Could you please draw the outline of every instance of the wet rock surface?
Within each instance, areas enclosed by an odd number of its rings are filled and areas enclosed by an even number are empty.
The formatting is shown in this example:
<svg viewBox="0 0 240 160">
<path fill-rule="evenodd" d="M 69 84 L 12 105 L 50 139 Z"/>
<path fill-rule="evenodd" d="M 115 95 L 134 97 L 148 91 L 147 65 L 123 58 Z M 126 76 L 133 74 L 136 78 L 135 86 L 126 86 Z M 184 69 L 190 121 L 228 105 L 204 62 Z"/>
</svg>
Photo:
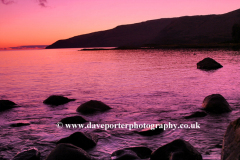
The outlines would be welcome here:
<svg viewBox="0 0 240 160">
<path fill-rule="evenodd" d="M 46 159 L 47 160 L 91 160 L 91 158 L 89 154 L 81 148 L 78 147 L 71 144 L 65 143 L 60 143 L 62 144 L 58 144 L 51 152 Z"/>
<path fill-rule="evenodd" d="M 27 126 L 31 124 L 29 123 L 23 123 L 19 122 L 21 123 L 14 123 L 9 126 L 14 127 L 18 127 Z"/>
<path fill-rule="evenodd" d="M 122 150 L 114 152 L 111 156 L 111 160 L 133 160 L 140 159 L 134 151 L 130 150 Z"/>
<path fill-rule="evenodd" d="M 223 141 L 221 157 L 221 160 L 239 160 L 240 156 L 240 118 L 239 118 L 236 120 L 231 122 L 227 128 L 227 129 L 224 136 Z"/>
<path fill-rule="evenodd" d="M 62 122 L 64 124 L 76 124 L 88 122 L 87 120 L 80 116 L 71 116 L 73 117 L 68 117 L 64 118 L 59 122 Z"/>
<path fill-rule="evenodd" d="M 64 143 L 69 143 L 81 148 L 85 150 L 87 150 L 94 147 L 95 146 L 96 146 L 98 140 L 98 136 L 92 133 L 91 133 L 76 132 L 72 134 L 68 137 L 60 139 L 57 143 L 57 144 Z"/>
<path fill-rule="evenodd" d="M 160 160 L 158 159 L 165 160 L 202 160 L 202 156 L 201 155 L 191 144 L 184 140 L 180 139 L 177 139 L 159 148 L 153 152 L 152 152 L 150 160 Z"/>
<path fill-rule="evenodd" d="M 71 101 L 73 101 L 76 99 L 70 99 L 66 97 L 59 95 L 53 95 L 49 97 L 45 100 L 42 102 L 45 104 L 59 106 L 57 105 L 62 105 L 67 103 Z"/>
<path fill-rule="evenodd" d="M 39 149 L 33 148 L 32 149 L 26 150 L 19 153 L 11 160 L 40 160 L 40 152 L 37 150 Z"/>
<path fill-rule="evenodd" d="M 207 116 L 207 113 L 205 112 L 198 111 L 191 114 L 191 115 L 183 117 L 186 119 L 196 118 L 203 117 Z"/>
<path fill-rule="evenodd" d="M 77 108 L 77 112 L 79 112 L 83 114 L 92 114 L 98 112 L 103 112 L 111 109 L 112 108 L 100 101 L 95 100 L 91 100 L 87 102 L 82 104 Z"/>
<path fill-rule="evenodd" d="M 116 160 L 125 159 L 129 158 L 129 159 L 133 158 L 138 159 L 144 159 L 149 158 L 152 152 L 149 148 L 145 147 L 133 147 L 129 148 L 125 148 L 120 150 L 118 150 L 112 153 L 111 158 L 112 159 Z"/>
<path fill-rule="evenodd" d="M 206 58 L 201 61 L 197 63 L 197 67 L 198 69 L 209 70 L 213 70 L 218 69 L 224 67 L 219 63 L 217 62 L 213 59 L 208 57 Z"/>
<path fill-rule="evenodd" d="M 17 106 L 17 104 L 9 100 L 0 100 L 0 111 L 4 111 L 15 107 Z"/>
<path fill-rule="evenodd" d="M 213 94 L 211 95 L 210 95 L 206 97 L 205 98 L 202 104 L 203 109 L 210 113 L 224 113 L 231 112 L 232 110 L 229 104 L 223 96 L 219 94 Z"/>
</svg>

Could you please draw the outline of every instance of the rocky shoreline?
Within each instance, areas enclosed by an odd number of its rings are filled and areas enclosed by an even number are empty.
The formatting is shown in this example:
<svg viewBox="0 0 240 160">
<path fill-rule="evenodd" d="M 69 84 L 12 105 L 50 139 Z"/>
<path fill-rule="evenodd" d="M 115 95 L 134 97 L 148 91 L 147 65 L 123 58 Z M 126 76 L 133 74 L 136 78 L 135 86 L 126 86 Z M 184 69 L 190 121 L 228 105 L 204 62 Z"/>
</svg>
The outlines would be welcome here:
<svg viewBox="0 0 240 160">
<path fill-rule="evenodd" d="M 168 160 L 202 160 L 201 154 L 188 142 L 182 139 L 177 139 L 160 147 L 154 151 L 144 146 L 139 146 L 128 148 L 124 148 L 120 150 L 114 151 L 111 155 L 112 160 L 129 160 L 133 159 L 156 160 L 160 158 Z M 69 136 L 61 139 L 56 143 L 56 146 L 47 157 L 46 160 L 79 160 L 77 159 L 85 160 L 89 160 L 94 159 L 88 154 L 88 150 L 96 146 L 98 141 L 98 136 L 92 133 L 82 132 L 75 132 Z M 222 147 L 221 160 L 237 160 L 240 155 L 240 146 L 239 142 L 240 138 L 240 118 L 230 123 L 223 138 L 223 143 Z M 230 112 L 231 110 L 230 106 L 224 97 L 218 94 L 214 94 L 206 97 L 203 101 L 202 107 L 203 107 L 202 112 L 197 111 L 189 116 L 185 117 L 186 119 L 203 117 L 209 114 L 221 114 L 225 112 Z M 99 112 L 104 112 L 111 108 L 102 102 L 93 100 L 80 105 L 76 110 L 81 112 L 80 108 L 84 107 L 84 113 L 91 114 L 96 114 Z M 40 160 L 40 152 L 35 148 L 30 148 L 27 150 L 25 150 L 17 154 L 12 160 Z M 70 123 L 74 123 L 78 124 L 88 122 L 80 116 L 74 116 L 72 117 L 66 117 L 60 121 L 65 124 Z M 47 105 L 53 106 L 52 105 L 58 106 L 61 101 L 65 102 L 68 101 L 68 98 L 62 96 L 58 96 L 58 98 L 52 101 L 52 103 Z M 143 136 L 150 136 L 157 132 L 155 130 L 146 130 L 145 133 L 141 134 Z M 22 126 L 26 125 L 31 125 L 29 124 L 15 124 L 11 126 L 14 127 Z M 8 103 L 11 110 L 13 104 L 17 105 L 13 103 Z M 7 101 L 0 100 L 0 105 Z M 4 103 L 5 108 L 8 106 Z M 157 134 L 162 134 L 158 131 Z M 49 96 L 52 97 L 57 97 L 55 96 Z"/>
</svg>

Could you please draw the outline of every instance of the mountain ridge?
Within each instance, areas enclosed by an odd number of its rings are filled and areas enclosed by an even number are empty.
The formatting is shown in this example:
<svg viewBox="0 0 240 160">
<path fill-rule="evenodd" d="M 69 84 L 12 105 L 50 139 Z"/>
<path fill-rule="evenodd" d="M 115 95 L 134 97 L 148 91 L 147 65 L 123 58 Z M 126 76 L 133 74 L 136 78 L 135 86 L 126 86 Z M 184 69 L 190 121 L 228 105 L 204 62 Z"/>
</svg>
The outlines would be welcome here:
<svg viewBox="0 0 240 160">
<path fill-rule="evenodd" d="M 240 9 L 238 9 L 227 13 L 216 15 L 217 14 L 205 15 L 187 16 L 168 18 L 164 18 L 129 24 L 120 25 L 108 30 L 94 32 L 86 34 L 76 36 L 66 39 L 59 40 L 45 48 L 49 49 L 54 48 L 75 48 L 98 47 L 108 47 L 131 46 L 160 45 L 190 44 L 211 43 L 221 43 L 228 42 L 232 41 L 232 37 L 231 33 L 233 24 L 240 23 Z"/>
</svg>

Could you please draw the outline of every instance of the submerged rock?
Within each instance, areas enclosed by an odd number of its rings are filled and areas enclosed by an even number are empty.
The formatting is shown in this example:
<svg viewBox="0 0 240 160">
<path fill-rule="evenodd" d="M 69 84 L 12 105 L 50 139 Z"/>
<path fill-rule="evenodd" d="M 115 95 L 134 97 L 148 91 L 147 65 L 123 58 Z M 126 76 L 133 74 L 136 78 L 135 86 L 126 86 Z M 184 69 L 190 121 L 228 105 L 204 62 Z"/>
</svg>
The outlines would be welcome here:
<svg viewBox="0 0 240 160">
<path fill-rule="evenodd" d="M 188 116 L 183 117 L 186 119 L 195 118 L 201 117 L 204 117 L 208 114 L 206 112 L 202 112 L 198 111 L 196 112 L 195 112 L 192 114 Z"/>
<path fill-rule="evenodd" d="M 80 148 L 71 144 L 65 143 L 60 143 L 62 144 L 58 144 L 51 152 L 46 159 L 47 160 L 91 160 L 91 158 L 89 154 L 87 152 Z"/>
<path fill-rule="evenodd" d="M 218 94 L 214 94 L 210 95 L 206 97 L 205 98 L 202 104 L 203 109 L 211 113 L 222 113 L 231 112 L 232 110 L 230 106 L 226 100 L 222 95 Z"/>
<path fill-rule="evenodd" d="M 197 63 L 197 67 L 198 69 L 211 70 L 222 68 L 222 67 L 224 67 L 213 59 L 208 57 L 206 58 L 201 61 Z"/>
<path fill-rule="evenodd" d="M 96 146 L 98 139 L 97 135 L 90 133 L 89 133 L 76 132 L 72 134 L 68 137 L 60 139 L 57 143 L 57 144 L 62 143 L 69 143 L 81 148 L 85 150 L 87 150 L 94 147 L 95 146 Z"/>
<path fill-rule="evenodd" d="M 113 160 L 117 160 L 124 159 L 122 160 L 129 159 L 134 159 L 132 158 L 139 159 L 144 159 L 149 158 L 152 152 L 149 148 L 145 147 L 130 147 L 132 148 L 127 148 L 119 150 L 116 151 L 112 153 L 111 158 Z"/>
<path fill-rule="evenodd" d="M 3 111 L 16 107 L 17 104 L 9 100 L 0 100 L 0 111 Z"/>
<path fill-rule="evenodd" d="M 227 128 L 227 129 L 224 136 L 223 141 L 221 157 L 221 160 L 239 160 L 240 156 L 240 118 L 239 118 L 236 120 L 231 122 Z"/>
<path fill-rule="evenodd" d="M 58 95 L 53 95 L 47 98 L 47 99 L 42 102 L 45 104 L 52 105 L 56 105 L 56 106 L 65 104 L 71 101 L 73 101 L 76 99 L 69 99 L 66 97 Z"/>
<path fill-rule="evenodd" d="M 181 139 L 177 139 L 159 148 L 153 152 L 152 153 L 150 159 L 151 160 L 160 160 L 158 159 L 167 160 L 202 160 L 202 157 L 200 153 L 189 143 L 188 142 Z"/>
<path fill-rule="evenodd" d="M 9 125 L 12 127 L 17 127 L 26 126 L 30 125 L 30 123 L 16 123 Z"/>
<path fill-rule="evenodd" d="M 71 116 L 73 117 L 68 117 L 64 118 L 59 122 L 62 122 L 64 124 L 78 124 L 87 122 L 89 122 L 82 117 L 80 116 Z"/>
<path fill-rule="evenodd" d="M 222 148 L 222 144 L 216 144 L 215 147 L 218 148 Z"/>
<path fill-rule="evenodd" d="M 95 100 L 91 100 L 87 102 L 82 104 L 77 108 L 77 112 L 79 112 L 83 114 L 92 114 L 98 111 L 102 112 L 111 109 L 109 106 L 100 101 Z"/>
<path fill-rule="evenodd" d="M 144 136 L 151 136 L 159 134 L 163 132 L 164 131 L 163 127 L 157 126 L 155 124 L 153 128 L 149 127 L 151 128 L 145 128 L 139 131 L 134 131 L 134 132 Z M 158 124 L 161 125 L 165 125 L 163 124 Z"/>
<path fill-rule="evenodd" d="M 40 151 L 39 153 L 38 149 L 34 148 L 27 150 L 25 150 L 17 154 L 12 160 L 40 160 Z"/>
</svg>

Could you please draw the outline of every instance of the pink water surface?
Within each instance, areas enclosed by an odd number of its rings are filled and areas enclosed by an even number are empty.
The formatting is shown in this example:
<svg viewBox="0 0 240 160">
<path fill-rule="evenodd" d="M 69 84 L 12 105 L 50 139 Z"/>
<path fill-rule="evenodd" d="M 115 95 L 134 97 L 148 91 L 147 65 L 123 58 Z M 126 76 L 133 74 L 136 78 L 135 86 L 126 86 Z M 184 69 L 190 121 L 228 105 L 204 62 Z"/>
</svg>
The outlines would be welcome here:
<svg viewBox="0 0 240 160">
<path fill-rule="evenodd" d="M 108 130 L 87 130 L 99 135 L 100 139 L 96 147 L 89 151 L 92 156 L 99 159 L 108 159 L 111 153 L 122 148 L 134 146 L 146 146 L 153 150 L 177 138 L 181 138 L 190 142 L 202 155 L 204 159 L 220 159 L 221 148 L 215 146 L 221 144 L 223 136 L 229 122 L 238 118 L 239 112 L 240 97 L 238 89 L 240 85 L 239 79 L 240 75 L 240 52 L 227 50 L 133 50 L 81 51 L 75 49 L 54 49 L 50 50 L 0 51 L 0 99 L 9 99 L 22 106 L 0 113 L 0 158 L 10 159 L 24 147 L 35 147 L 39 149 L 43 160 L 55 146 L 54 142 L 79 130 L 58 129 L 55 124 L 64 117 L 78 115 L 76 108 L 81 104 L 91 99 L 100 100 L 112 107 L 110 111 L 94 115 L 84 116 L 87 120 L 97 123 L 131 123 L 135 122 L 156 123 L 162 122 L 181 123 L 200 123 L 201 128 L 188 130 L 184 129 L 174 130 L 167 130 L 162 134 L 146 137 L 136 134 L 131 131 L 118 129 Z M 201 109 L 201 104 L 205 96 L 216 93 L 222 94 L 234 109 L 231 113 L 220 115 L 208 115 L 203 118 L 186 120 L 183 117 Z M 54 94 L 60 94 L 77 100 L 62 106 L 54 107 L 47 106 L 42 103 L 47 97 Z M 206 57 L 213 58 L 224 66 L 220 69 L 208 72 L 196 69 L 196 63 Z M 10 127 L 10 123 L 27 122 L 31 125 L 16 128 Z"/>
</svg>

